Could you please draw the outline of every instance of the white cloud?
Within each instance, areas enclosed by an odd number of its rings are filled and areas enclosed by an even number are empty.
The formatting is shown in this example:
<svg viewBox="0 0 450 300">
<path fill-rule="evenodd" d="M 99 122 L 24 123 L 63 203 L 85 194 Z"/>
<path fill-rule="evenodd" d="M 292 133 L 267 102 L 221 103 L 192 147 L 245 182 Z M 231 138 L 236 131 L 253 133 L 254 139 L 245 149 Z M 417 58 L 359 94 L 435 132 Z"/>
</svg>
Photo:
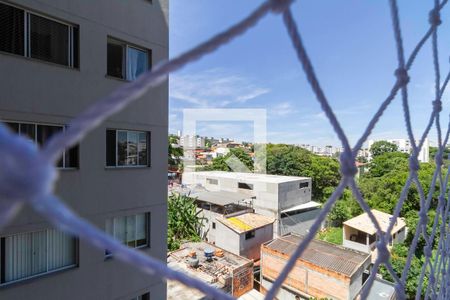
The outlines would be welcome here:
<svg viewBox="0 0 450 300">
<path fill-rule="evenodd" d="M 215 107 L 227 107 L 236 104 L 242 104 L 268 93 L 269 89 L 259 86 L 246 77 L 230 73 L 220 69 L 212 69 L 191 74 L 173 75 L 170 78 L 170 98 L 180 100 L 190 104 L 194 107 L 200 108 Z"/>
<path fill-rule="evenodd" d="M 271 116 L 282 117 L 291 114 L 296 113 L 297 111 L 292 103 L 288 102 L 282 102 L 272 107 L 269 111 L 269 115 Z"/>
</svg>

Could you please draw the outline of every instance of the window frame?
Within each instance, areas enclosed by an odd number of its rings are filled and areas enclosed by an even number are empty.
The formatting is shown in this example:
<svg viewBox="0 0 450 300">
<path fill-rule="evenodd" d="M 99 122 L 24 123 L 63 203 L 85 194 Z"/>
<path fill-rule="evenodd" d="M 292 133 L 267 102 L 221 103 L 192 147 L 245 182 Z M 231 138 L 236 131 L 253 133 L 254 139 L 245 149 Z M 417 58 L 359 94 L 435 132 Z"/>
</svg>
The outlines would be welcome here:
<svg viewBox="0 0 450 300">
<path fill-rule="evenodd" d="M 107 131 L 115 131 L 115 165 L 108 165 L 107 154 L 105 157 L 105 167 L 109 169 L 132 168 L 151 168 L 151 131 L 139 130 L 120 129 L 114 128 L 106 128 L 106 139 L 108 138 Z M 138 136 L 137 160 L 138 164 L 134 165 L 130 164 L 118 165 L 119 159 L 119 149 L 118 140 L 119 132 L 127 132 L 127 145 L 128 143 L 128 132 L 137 132 Z M 145 133 L 147 140 L 147 164 L 139 164 L 139 137 L 139 133 Z M 108 153 L 108 144 L 106 140 L 105 146 L 106 150 L 106 154 Z M 127 148 L 127 155 L 128 153 L 128 146 Z"/>
<path fill-rule="evenodd" d="M 249 240 L 253 238 L 255 238 L 256 234 L 256 230 L 254 229 L 252 230 L 248 230 L 250 231 L 245 232 L 245 240 Z"/>
<path fill-rule="evenodd" d="M 12 7 L 23 11 L 24 25 L 24 53 L 23 55 L 5 51 L 0 51 L 0 53 L 12 55 L 46 63 L 52 64 L 54 65 L 67 67 L 73 69 L 80 69 L 80 26 L 48 15 L 11 3 L 0 0 L 0 4 Z M 31 23 L 30 25 L 31 14 L 60 24 L 68 27 L 68 64 L 61 64 L 54 62 L 48 61 L 43 59 L 35 58 L 31 56 L 31 34 Z M 75 35 L 74 28 L 78 30 L 77 34 L 78 42 L 78 46 L 75 50 L 74 44 L 74 40 Z M 74 59 L 76 50 L 78 59 L 76 66 Z"/>
<path fill-rule="evenodd" d="M 254 185 L 249 183 L 242 182 L 238 182 L 238 188 L 241 189 L 250 190 L 254 190 Z"/>
<path fill-rule="evenodd" d="M 115 240 L 115 230 L 116 228 L 114 220 L 120 218 L 135 217 L 135 234 L 137 231 L 137 216 L 143 214 L 145 218 L 145 228 L 146 232 L 145 233 L 146 243 L 143 245 L 137 246 L 137 241 L 135 238 L 135 247 L 129 246 L 127 242 L 122 243 L 122 241 L 116 240 L 124 245 L 133 249 L 137 249 L 150 248 L 151 246 L 150 240 L 151 232 L 151 214 L 150 210 L 145 212 L 123 215 L 112 216 L 105 219 L 105 232 L 108 234 L 106 226 L 107 221 L 110 220 L 112 223 L 112 236 Z M 105 259 L 113 257 L 113 253 L 106 249 L 105 250 Z M 127 226 L 125 223 L 125 237 L 126 235 Z"/>
<path fill-rule="evenodd" d="M 64 149 L 62 154 L 61 157 L 62 162 L 62 166 L 60 166 L 56 165 L 55 168 L 62 170 L 76 170 L 80 169 L 80 144 L 76 144 L 76 145 L 67 149 Z M 42 126 L 61 127 L 63 132 L 67 130 L 67 125 L 56 124 L 25 121 L 19 121 L 4 119 L 0 119 L 0 123 L 2 123 L 6 126 L 8 127 L 7 123 L 11 123 L 19 125 L 18 126 L 19 135 L 21 135 L 20 131 L 21 127 L 22 124 L 33 125 L 35 134 L 34 140 L 32 140 L 35 145 L 39 146 L 38 139 L 38 126 Z M 76 147 L 77 149 L 78 162 L 76 167 L 66 167 L 66 152 L 73 148 Z"/>
<path fill-rule="evenodd" d="M 66 270 L 76 268 L 79 266 L 79 238 L 75 236 L 71 237 L 74 239 L 74 259 L 75 263 L 70 265 L 65 266 L 57 269 L 49 270 L 49 258 L 48 260 L 49 252 L 49 231 L 54 229 L 59 230 L 55 228 L 45 228 L 43 229 L 39 229 L 10 234 L 0 236 L 0 287 L 8 286 L 25 281 L 41 277 Z M 19 279 L 6 282 L 3 282 L 5 275 L 5 268 L 4 242 L 5 238 L 18 235 L 38 233 L 39 232 L 44 232 L 45 230 L 46 236 L 46 247 L 45 251 L 46 255 L 46 272 L 43 272 Z"/>
<path fill-rule="evenodd" d="M 309 182 L 307 181 L 303 181 L 305 182 L 300 182 L 299 185 L 299 189 L 308 188 L 309 188 Z"/>
<path fill-rule="evenodd" d="M 128 49 L 131 48 L 147 53 L 147 71 L 152 70 L 152 51 L 150 48 L 146 48 L 142 46 L 137 45 L 115 37 L 108 35 L 107 38 L 107 43 L 106 64 L 107 68 L 105 77 L 126 81 L 134 81 L 131 79 L 127 78 L 127 71 L 128 53 Z M 110 43 L 118 45 L 121 45 L 123 50 L 122 57 L 122 77 L 118 77 L 113 75 L 108 74 L 108 44 Z"/>
</svg>

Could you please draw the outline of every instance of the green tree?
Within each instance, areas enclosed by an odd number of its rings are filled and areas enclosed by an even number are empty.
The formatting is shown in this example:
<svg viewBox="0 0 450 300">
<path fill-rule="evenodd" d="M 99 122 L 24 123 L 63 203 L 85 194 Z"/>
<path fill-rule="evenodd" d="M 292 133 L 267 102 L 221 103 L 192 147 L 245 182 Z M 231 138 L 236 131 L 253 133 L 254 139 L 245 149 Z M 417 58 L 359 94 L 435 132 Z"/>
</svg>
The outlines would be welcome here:
<svg viewBox="0 0 450 300">
<path fill-rule="evenodd" d="M 386 152 L 381 154 L 374 156 L 372 160 L 369 164 L 369 168 L 370 172 L 367 173 L 367 176 L 375 177 L 379 177 L 384 175 L 394 170 L 403 171 L 408 171 L 409 164 L 408 161 L 408 156 L 406 153 L 398 152 Z"/>
<path fill-rule="evenodd" d="M 231 158 L 231 157 L 235 157 L 247 168 L 251 171 L 253 171 L 253 161 L 249 154 L 243 149 L 241 148 L 232 148 L 234 149 L 230 149 L 230 152 L 224 156 L 221 156 L 216 158 L 212 160 L 212 164 L 208 166 L 205 167 L 204 170 L 209 170 L 228 171 L 232 171 L 228 164 L 227 165 L 227 160 Z"/>
<path fill-rule="evenodd" d="M 279 144 L 268 144 L 266 148 L 267 158 L 267 173 L 271 174 L 293 176 L 303 176 L 312 178 L 312 191 L 313 199 L 323 202 L 327 199 L 325 191 L 326 188 L 335 188 L 338 184 L 340 179 L 339 166 L 338 161 L 332 158 L 318 156 L 305 149 L 293 145 Z"/>
<path fill-rule="evenodd" d="M 168 249 L 171 251 L 178 249 L 183 241 L 201 241 L 200 232 L 204 219 L 199 216 L 201 210 L 197 211 L 197 205 L 195 204 L 195 200 L 187 196 L 178 194 L 171 194 L 168 199 Z"/>
<path fill-rule="evenodd" d="M 398 146 L 392 143 L 385 141 L 381 140 L 383 141 L 378 141 L 371 145 L 370 150 L 369 150 L 371 153 L 373 157 L 389 152 L 394 152 L 398 151 Z"/>
</svg>

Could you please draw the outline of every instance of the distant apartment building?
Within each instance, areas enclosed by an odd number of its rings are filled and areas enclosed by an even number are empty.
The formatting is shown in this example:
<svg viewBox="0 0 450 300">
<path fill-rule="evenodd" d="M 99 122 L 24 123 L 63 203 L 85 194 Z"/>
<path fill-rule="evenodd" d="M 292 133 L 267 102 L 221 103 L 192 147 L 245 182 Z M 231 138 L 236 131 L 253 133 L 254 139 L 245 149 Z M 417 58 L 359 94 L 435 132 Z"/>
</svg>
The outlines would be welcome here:
<svg viewBox="0 0 450 300">
<path fill-rule="evenodd" d="M 385 139 L 385 141 L 395 144 L 398 148 L 398 151 L 408 154 L 412 154 L 412 146 L 410 140 L 406 139 Z M 429 140 L 430 139 L 426 138 L 420 151 L 418 157 L 419 162 L 425 163 L 429 162 Z M 369 140 L 368 143 L 368 148 L 370 152 L 370 150 L 371 146 L 378 140 Z M 371 156 L 369 152 L 369 160 L 370 158 L 371 160 Z M 416 145 L 418 142 L 420 141 L 416 141 Z"/>
<path fill-rule="evenodd" d="M 197 136 L 192 136 L 186 135 L 181 137 L 179 142 L 181 146 L 188 149 L 198 149 L 196 148 L 204 149 L 206 144 L 206 139 L 205 137 Z"/>
<path fill-rule="evenodd" d="M 0 120 L 14 132 L 41 146 L 56 133 L 66 130 L 67 124 L 101 97 L 105 96 L 126 82 L 132 81 L 152 66 L 168 58 L 168 0 L 97 1 L 11 0 L 0 2 L 0 85 L 3 93 L 0 99 Z M 127 245 L 162 261 L 166 261 L 166 249 L 168 86 L 166 81 L 141 97 L 139 101 L 111 117 L 92 131 L 77 145 L 62 152 L 58 163 L 59 177 L 54 192 L 81 216 Z M 88 242 L 55 229 L 50 222 L 27 207 L 0 233 L 0 299 L 17 300 L 27 299 L 58 300 L 165 299 L 166 287 L 158 275 L 146 275 L 133 266 L 120 262 L 106 249 L 97 249 Z"/>
<path fill-rule="evenodd" d="M 325 299 L 354 300 L 359 294 L 365 280 L 364 272 L 369 268 L 371 262 L 369 254 L 318 240 L 312 240 L 298 260 L 277 294 L 275 299 L 284 300 L 311 299 Z M 263 294 L 267 293 L 292 254 L 305 237 L 291 234 L 266 242 L 261 249 L 261 290 Z"/>
<path fill-rule="evenodd" d="M 190 186 L 201 186 L 209 192 L 227 193 L 226 198 L 219 195 L 215 195 L 217 201 L 223 200 L 228 203 L 233 199 L 235 204 L 245 205 L 254 210 L 255 213 L 275 219 L 273 226 L 274 237 L 293 232 L 302 234 L 307 232 L 315 220 L 320 211 L 320 204 L 311 200 L 311 178 L 305 177 L 286 176 L 262 174 L 215 171 L 204 171 L 202 172 L 185 172 L 183 175 L 183 184 Z"/>
<path fill-rule="evenodd" d="M 377 257 L 376 241 L 377 242 L 376 228 L 369 217 L 367 213 L 363 213 L 363 214 L 348 220 L 343 223 L 343 245 L 346 247 L 371 254 L 373 263 Z M 407 234 L 407 229 L 405 221 L 403 218 L 398 218 L 395 223 L 391 231 L 388 247 L 392 247 L 394 244 L 403 242 L 406 238 Z M 393 216 L 389 214 L 373 209 L 371 211 L 375 217 L 383 233 L 386 233 Z"/>
</svg>

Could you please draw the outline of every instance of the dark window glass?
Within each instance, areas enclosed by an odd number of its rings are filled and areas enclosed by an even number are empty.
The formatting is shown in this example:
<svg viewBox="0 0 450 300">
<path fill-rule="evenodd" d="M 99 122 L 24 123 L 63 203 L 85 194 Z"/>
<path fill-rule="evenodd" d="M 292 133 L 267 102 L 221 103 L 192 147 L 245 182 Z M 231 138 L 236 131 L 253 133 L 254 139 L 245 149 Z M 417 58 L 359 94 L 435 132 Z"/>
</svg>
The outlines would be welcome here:
<svg viewBox="0 0 450 300">
<path fill-rule="evenodd" d="M 252 230 L 245 233 L 245 240 L 247 240 L 255 237 L 255 230 Z"/>
<path fill-rule="evenodd" d="M 11 131 L 17 134 L 19 133 L 19 124 L 17 123 L 13 123 L 7 122 L 6 124 L 8 128 L 10 128 Z"/>
<path fill-rule="evenodd" d="M 118 157 L 117 158 L 117 164 L 120 165 L 126 165 L 127 159 L 127 132 L 125 131 L 118 131 L 117 146 Z"/>
<path fill-rule="evenodd" d="M 20 123 L 20 135 L 29 137 L 33 142 L 36 140 L 36 125 L 34 124 L 26 124 L 22 123 L 21 125 Z"/>
<path fill-rule="evenodd" d="M 109 166 L 116 166 L 116 130 L 107 130 L 106 137 L 106 165 Z"/>
<path fill-rule="evenodd" d="M 43 145 L 44 144 L 56 133 L 64 129 L 63 128 L 62 126 L 38 125 L 37 127 L 37 141 L 39 145 Z M 22 125 L 21 123 L 21 129 L 23 124 Z"/>
<path fill-rule="evenodd" d="M 212 222 L 212 229 L 216 229 L 216 223 L 214 222 Z"/>
<path fill-rule="evenodd" d="M 108 41 L 107 50 L 107 75 L 124 79 L 123 70 L 124 45 Z"/>
<path fill-rule="evenodd" d="M 73 27 L 73 43 L 72 47 L 73 51 L 73 67 L 75 68 L 79 68 L 79 31 L 78 27 Z"/>
<path fill-rule="evenodd" d="M 239 188 L 244 189 L 253 190 L 253 184 L 249 184 L 241 182 L 239 182 L 238 185 Z"/>
<path fill-rule="evenodd" d="M 79 149 L 78 145 L 74 147 L 73 147 L 68 150 L 65 151 L 65 166 L 63 167 L 70 168 L 78 168 L 79 166 Z"/>
<path fill-rule="evenodd" d="M 148 142 L 148 134 L 145 132 L 140 132 L 139 135 L 139 142 L 138 146 L 139 154 L 139 160 L 138 164 L 141 165 L 148 165 L 148 146 L 147 148 Z"/>
<path fill-rule="evenodd" d="M 63 65 L 69 65 L 69 28 L 68 26 L 42 17 L 31 14 L 30 17 L 30 56 L 39 59 Z"/>
<path fill-rule="evenodd" d="M 43 145 L 56 133 L 64 129 L 63 128 L 62 126 L 37 125 L 37 142 L 39 146 Z M 62 155 L 61 153 L 61 157 L 57 164 L 57 167 L 63 167 L 63 160 Z M 22 123 L 21 126 L 22 128 Z"/>
<path fill-rule="evenodd" d="M 307 182 L 301 182 L 299 185 L 300 190 L 301 188 L 305 188 L 309 187 L 309 183 Z"/>
<path fill-rule="evenodd" d="M 25 35 L 24 26 L 24 11 L 20 9 L 13 7 L 0 3 L 0 51 L 3 51 L 20 55 L 24 55 L 24 39 Z"/>
</svg>

